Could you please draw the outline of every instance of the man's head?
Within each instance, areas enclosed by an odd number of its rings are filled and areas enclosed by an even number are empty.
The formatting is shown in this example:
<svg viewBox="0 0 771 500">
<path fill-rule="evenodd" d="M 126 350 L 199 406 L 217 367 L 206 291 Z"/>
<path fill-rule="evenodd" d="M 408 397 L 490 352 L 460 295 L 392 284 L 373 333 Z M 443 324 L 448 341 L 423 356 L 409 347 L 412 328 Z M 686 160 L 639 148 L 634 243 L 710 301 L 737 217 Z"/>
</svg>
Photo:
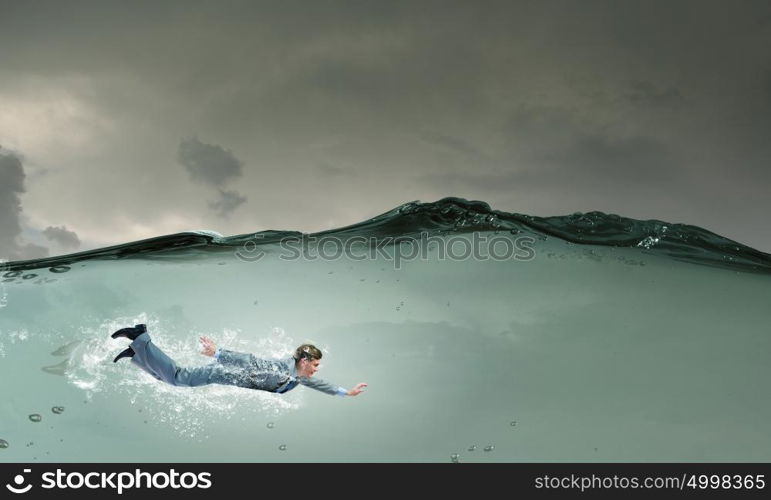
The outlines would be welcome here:
<svg viewBox="0 0 771 500">
<path fill-rule="evenodd" d="M 298 376 L 311 377 L 318 369 L 322 355 L 321 351 L 318 348 L 311 344 L 303 344 L 297 348 L 294 355 L 296 370 Z"/>
</svg>

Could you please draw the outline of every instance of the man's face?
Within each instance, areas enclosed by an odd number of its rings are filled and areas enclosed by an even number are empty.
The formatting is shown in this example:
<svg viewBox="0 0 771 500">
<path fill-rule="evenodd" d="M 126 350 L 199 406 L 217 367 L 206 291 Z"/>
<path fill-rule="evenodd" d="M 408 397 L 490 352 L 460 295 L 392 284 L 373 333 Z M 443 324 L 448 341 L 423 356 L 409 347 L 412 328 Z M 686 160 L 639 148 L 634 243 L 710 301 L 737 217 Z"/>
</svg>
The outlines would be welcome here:
<svg viewBox="0 0 771 500">
<path fill-rule="evenodd" d="M 320 360 L 316 359 L 314 360 L 310 360 L 304 357 L 300 362 L 300 369 L 298 374 L 302 376 L 309 377 L 313 376 L 319 368 Z"/>
</svg>

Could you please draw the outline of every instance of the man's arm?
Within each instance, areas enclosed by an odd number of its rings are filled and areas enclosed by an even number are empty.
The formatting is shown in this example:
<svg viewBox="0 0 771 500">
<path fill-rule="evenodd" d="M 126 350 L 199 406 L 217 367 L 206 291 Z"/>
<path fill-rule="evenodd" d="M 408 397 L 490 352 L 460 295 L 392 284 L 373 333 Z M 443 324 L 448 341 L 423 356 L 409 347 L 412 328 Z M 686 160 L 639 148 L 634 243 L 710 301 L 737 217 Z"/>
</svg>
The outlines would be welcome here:
<svg viewBox="0 0 771 500">
<path fill-rule="evenodd" d="M 202 345 L 202 354 L 208 356 L 213 357 L 222 364 L 247 367 L 254 363 L 255 357 L 251 354 L 238 352 L 217 348 L 215 344 L 210 338 L 201 336 L 199 339 Z"/>
<path fill-rule="evenodd" d="M 359 383 L 352 389 L 350 391 L 342 387 L 331 384 L 323 380 L 316 378 L 302 377 L 298 377 L 297 380 L 301 384 L 320 391 L 330 395 L 337 395 L 342 397 L 347 396 L 354 396 L 360 394 L 363 388 L 368 385 L 365 383 Z"/>
</svg>

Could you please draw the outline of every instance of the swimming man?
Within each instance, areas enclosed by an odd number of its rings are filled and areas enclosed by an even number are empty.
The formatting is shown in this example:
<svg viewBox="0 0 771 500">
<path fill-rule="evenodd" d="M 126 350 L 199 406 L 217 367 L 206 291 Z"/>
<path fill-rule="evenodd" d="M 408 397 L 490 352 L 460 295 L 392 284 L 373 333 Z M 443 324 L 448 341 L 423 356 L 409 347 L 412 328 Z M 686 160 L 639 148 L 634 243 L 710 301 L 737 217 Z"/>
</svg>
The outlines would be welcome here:
<svg viewBox="0 0 771 500">
<path fill-rule="evenodd" d="M 111 335 L 113 339 L 124 337 L 132 341 L 129 347 L 117 355 L 114 362 L 127 356 L 135 364 L 159 380 L 177 386 L 198 386 L 212 384 L 229 385 L 283 394 L 301 384 L 331 395 L 346 396 L 355 396 L 361 393 L 368 384 L 360 383 L 350 390 L 329 383 L 317 378 L 312 378 L 318 369 L 322 353 L 318 348 L 310 344 L 303 344 L 296 349 L 292 357 L 272 360 L 258 358 L 251 354 L 241 353 L 217 348 L 214 342 L 208 337 L 199 337 L 203 347 L 202 354 L 216 358 L 217 362 L 195 368 L 181 368 L 152 342 L 144 324 L 139 324 L 132 327 L 120 329 Z"/>
</svg>

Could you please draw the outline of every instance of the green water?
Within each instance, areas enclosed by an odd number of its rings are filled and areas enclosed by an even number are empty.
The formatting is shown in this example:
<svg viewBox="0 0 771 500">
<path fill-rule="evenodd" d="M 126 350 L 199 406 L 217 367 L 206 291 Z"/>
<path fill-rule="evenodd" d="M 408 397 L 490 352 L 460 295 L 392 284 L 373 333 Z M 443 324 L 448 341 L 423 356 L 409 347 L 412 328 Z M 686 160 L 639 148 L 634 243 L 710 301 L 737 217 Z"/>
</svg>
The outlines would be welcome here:
<svg viewBox="0 0 771 500">
<path fill-rule="evenodd" d="M 0 453 L 3 462 L 78 462 L 449 461 L 455 453 L 461 462 L 580 461 L 765 461 L 771 460 L 771 405 L 766 384 L 771 380 L 770 275 L 684 262 L 637 247 L 578 245 L 552 237 L 534 239 L 532 260 L 440 260 L 434 248 L 426 258 L 405 262 L 397 269 L 389 259 L 283 260 L 277 244 L 261 245 L 266 255 L 253 263 L 237 257 L 232 247 L 203 252 L 187 249 L 108 260 L 71 261 L 68 272 L 28 269 L 0 283 L 0 438 L 9 443 Z M 175 387 L 158 381 L 127 362 L 111 362 L 128 342 L 109 338 L 115 329 L 145 322 L 154 342 L 183 366 L 212 362 L 199 353 L 198 335 L 211 336 L 220 347 L 268 357 L 285 357 L 301 342 L 312 341 L 325 352 L 317 377 L 347 387 L 363 381 L 370 386 L 358 397 L 338 398 L 302 386 L 284 395 L 226 386 Z M 486 234 L 515 239 L 510 232 L 479 231 Z M 470 238 L 473 231 L 451 236 Z"/>
</svg>

